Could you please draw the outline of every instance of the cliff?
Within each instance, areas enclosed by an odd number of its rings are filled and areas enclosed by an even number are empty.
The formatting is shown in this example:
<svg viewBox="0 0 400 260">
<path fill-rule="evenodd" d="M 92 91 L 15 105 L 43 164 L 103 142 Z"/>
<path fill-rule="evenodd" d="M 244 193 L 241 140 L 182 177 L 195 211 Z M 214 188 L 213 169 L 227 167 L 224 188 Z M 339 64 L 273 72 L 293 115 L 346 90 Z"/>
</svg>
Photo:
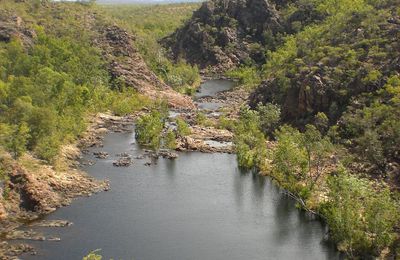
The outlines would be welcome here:
<svg viewBox="0 0 400 260">
<path fill-rule="evenodd" d="M 211 0 L 203 3 L 200 9 L 195 12 L 192 17 L 185 25 L 170 36 L 162 40 L 162 44 L 170 49 L 172 56 L 176 59 L 183 58 L 189 62 L 200 66 L 200 68 L 204 69 L 210 66 L 214 71 L 219 72 L 225 71 L 240 64 L 253 61 L 262 62 L 265 60 L 264 51 L 266 46 L 272 46 L 273 42 L 269 41 L 272 37 L 283 29 L 280 17 L 274 3 L 264 0 Z"/>
</svg>

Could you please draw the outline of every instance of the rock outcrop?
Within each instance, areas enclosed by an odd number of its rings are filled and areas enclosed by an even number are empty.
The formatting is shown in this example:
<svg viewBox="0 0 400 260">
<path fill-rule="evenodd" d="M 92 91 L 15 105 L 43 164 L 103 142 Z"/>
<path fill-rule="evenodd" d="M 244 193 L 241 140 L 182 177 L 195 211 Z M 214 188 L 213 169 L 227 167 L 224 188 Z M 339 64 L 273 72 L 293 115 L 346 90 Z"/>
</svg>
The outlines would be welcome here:
<svg viewBox="0 0 400 260">
<path fill-rule="evenodd" d="M 26 47 L 33 46 L 33 39 L 37 37 L 35 31 L 27 27 L 22 18 L 18 16 L 3 10 L 0 10 L 0 42 L 9 42 L 13 39 L 19 39 Z"/>
<path fill-rule="evenodd" d="M 193 64 L 198 64 L 203 70 L 209 66 L 213 67 L 214 72 L 221 72 L 251 60 L 258 62 L 264 62 L 264 49 L 273 44 L 267 39 L 282 30 L 281 19 L 274 3 L 268 0 L 213 0 L 203 3 L 201 7 L 185 25 L 170 36 L 162 40 L 163 45 L 171 50 L 174 59 L 183 58 Z"/>
<path fill-rule="evenodd" d="M 194 109 L 194 104 L 190 98 L 175 91 L 169 86 L 159 80 L 158 78 L 148 67 L 138 51 L 134 46 L 134 37 L 121 28 L 115 25 L 102 25 L 93 27 L 98 31 L 98 35 L 94 40 L 95 45 L 102 50 L 103 55 L 108 63 L 109 70 L 111 77 L 114 82 L 123 83 L 127 86 L 135 89 L 142 94 L 153 99 L 166 99 L 171 108 Z"/>
<path fill-rule="evenodd" d="M 355 17 L 350 25 L 344 29 L 339 37 L 333 37 L 325 42 L 331 48 L 351 49 L 355 53 L 369 50 L 380 49 L 380 55 L 375 55 L 373 51 L 369 51 L 364 55 L 355 55 L 350 62 L 338 54 L 334 56 L 329 56 L 307 60 L 307 65 L 296 66 L 295 71 L 285 70 L 284 78 L 287 82 L 283 84 L 282 76 L 274 75 L 264 81 L 250 96 L 250 105 L 254 108 L 260 103 L 272 103 L 279 104 L 282 109 L 282 120 L 300 126 L 310 123 L 318 112 L 324 112 L 330 119 L 331 123 L 336 123 L 344 111 L 349 110 L 349 106 L 353 106 L 357 109 L 361 104 L 371 102 L 369 98 L 364 98 L 365 94 L 374 92 L 383 87 L 387 79 L 400 71 L 400 44 L 399 40 L 400 34 L 400 17 L 395 15 L 386 20 L 382 19 L 376 26 L 380 28 L 372 33 L 365 33 L 369 28 L 361 21 L 368 18 Z M 377 40 L 384 41 L 384 45 L 376 44 Z M 297 59 L 302 60 L 301 54 L 297 54 Z M 373 73 L 377 73 L 377 79 L 373 79 Z M 363 45 L 359 42 L 369 42 Z"/>
</svg>

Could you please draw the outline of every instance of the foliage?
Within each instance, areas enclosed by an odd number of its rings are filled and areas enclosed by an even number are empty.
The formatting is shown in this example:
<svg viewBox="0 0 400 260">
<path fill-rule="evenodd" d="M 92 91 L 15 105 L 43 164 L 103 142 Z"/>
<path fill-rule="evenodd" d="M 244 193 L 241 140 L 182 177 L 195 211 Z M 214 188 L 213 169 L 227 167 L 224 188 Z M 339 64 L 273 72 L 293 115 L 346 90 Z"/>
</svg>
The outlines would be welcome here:
<svg viewBox="0 0 400 260">
<path fill-rule="evenodd" d="M 113 93 L 112 95 L 109 95 L 109 106 L 112 111 L 117 115 L 122 116 L 127 115 L 140 110 L 144 107 L 151 105 L 150 99 L 137 93 L 134 89 L 123 89 L 122 91 Z"/>
<path fill-rule="evenodd" d="M 82 258 L 84 259 L 81 260 L 102 260 L 103 258 L 102 256 L 97 253 L 101 250 L 95 250 L 91 252 L 86 256 Z"/>
<path fill-rule="evenodd" d="M 352 108 L 344 114 L 340 127 L 339 132 L 343 140 L 354 140 L 348 147 L 352 149 L 356 154 L 360 155 L 362 160 L 371 164 L 378 168 L 380 172 L 385 173 L 391 163 L 398 160 L 400 147 L 400 79 L 397 75 L 389 78 L 386 85 L 381 89 L 374 93 L 372 98 L 369 96 L 364 97 L 372 100 L 372 102 L 366 102 L 364 106 Z"/>
<path fill-rule="evenodd" d="M 279 106 L 269 103 L 268 102 L 265 106 L 261 103 L 259 103 L 257 107 L 257 111 L 259 112 L 260 118 L 260 125 L 263 132 L 267 135 L 271 137 L 276 128 L 278 127 L 281 119 L 281 111 Z"/>
<path fill-rule="evenodd" d="M 223 115 L 220 115 L 218 122 L 217 127 L 221 129 L 226 129 L 230 131 L 234 131 L 235 127 L 235 120 L 233 119 L 228 118 L 226 115 L 222 114 Z"/>
<path fill-rule="evenodd" d="M 140 52 L 149 66 L 164 82 L 182 93 L 193 95 L 195 89 L 200 83 L 200 77 L 198 68 L 187 63 L 183 60 L 178 60 L 175 64 L 168 59 L 164 49 L 159 45 L 158 41 L 162 38 L 170 34 L 184 22 L 199 5 L 195 3 L 187 3 L 183 4 L 155 5 L 104 5 L 103 7 L 107 13 L 116 18 L 120 21 L 121 25 L 137 35 L 136 44 Z"/>
<path fill-rule="evenodd" d="M 318 112 L 315 117 L 314 120 L 314 124 L 320 132 L 325 134 L 327 131 L 329 127 L 329 119 L 326 115 L 326 114 L 322 112 Z"/>
<path fill-rule="evenodd" d="M 162 139 L 162 133 L 164 125 L 166 118 L 159 110 L 155 109 L 148 114 L 145 114 L 138 118 L 136 125 L 136 130 L 135 132 L 136 138 L 139 144 L 146 146 L 155 150 L 157 150 L 160 148 Z"/>
<path fill-rule="evenodd" d="M 49 162 L 53 162 L 62 144 L 72 141 L 86 129 L 86 119 L 88 114 L 110 109 L 119 114 L 123 115 L 134 111 L 147 104 L 141 96 L 131 91 L 116 92 L 111 90 L 109 84 L 109 75 L 100 51 L 91 45 L 91 38 L 94 33 L 86 28 L 80 17 L 88 11 L 92 6 L 69 3 L 43 3 L 39 5 L 29 1 L 18 2 L 6 0 L 0 3 L 0 13 L 6 15 L 8 11 L 24 18 L 29 29 L 35 32 L 36 36 L 29 40 L 22 37 L 0 42 L 0 126 L 1 130 L 0 139 L 0 144 L 13 154 L 16 159 L 26 150 L 32 151 L 36 156 Z"/>
<path fill-rule="evenodd" d="M 241 67 L 233 69 L 227 72 L 226 71 L 226 76 L 230 78 L 238 79 L 240 84 L 247 87 L 247 88 L 252 89 L 254 88 L 261 83 L 261 77 L 259 71 L 256 67 L 246 66 L 241 66 Z"/>
<path fill-rule="evenodd" d="M 164 146 L 169 149 L 173 149 L 172 150 L 176 149 L 177 145 L 176 135 L 174 131 L 170 130 L 166 133 L 164 140 Z"/>
<path fill-rule="evenodd" d="M 341 171 L 338 175 L 330 178 L 328 182 L 330 191 L 328 196 L 329 200 L 322 207 L 322 211 L 326 218 L 330 228 L 332 237 L 335 241 L 339 243 L 339 247 L 353 256 L 361 252 L 366 255 L 370 254 L 378 256 L 383 249 L 391 245 L 396 238 L 394 227 L 398 224 L 400 219 L 398 213 L 400 209 L 398 203 L 392 199 L 390 190 L 386 187 L 379 188 L 379 192 L 375 192 L 376 189 L 370 182 L 360 179 Z"/>
<path fill-rule="evenodd" d="M 212 120 L 209 119 L 204 113 L 205 112 L 197 111 L 196 114 L 196 119 L 195 117 L 196 123 L 197 125 L 206 126 L 204 127 L 212 126 L 214 125 L 212 121 Z"/>
<path fill-rule="evenodd" d="M 324 171 L 323 167 L 329 156 L 333 153 L 334 149 L 333 145 L 330 140 L 327 136 L 323 137 L 320 132 L 315 126 L 311 125 L 307 125 L 305 131 L 303 135 L 303 145 L 306 151 L 308 167 L 309 177 L 308 183 L 310 183 L 310 189 L 312 189 Z"/>
<path fill-rule="evenodd" d="M 385 77 L 391 77 L 396 69 L 393 65 L 394 60 L 399 54 L 399 47 L 396 34 L 391 33 L 395 29 L 390 17 L 395 17 L 396 1 L 375 1 L 359 0 L 355 1 L 347 0 L 304 0 L 295 2 L 282 12 L 290 11 L 287 18 L 290 23 L 297 15 L 306 26 L 302 26 L 298 32 L 284 37 L 283 43 L 275 50 L 267 51 L 267 61 L 263 67 L 263 79 L 268 79 L 264 89 L 260 89 L 264 94 L 265 103 L 270 102 L 280 105 L 283 109 L 284 121 L 303 126 L 308 123 L 312 122 L 314 116 L 319 112 L 325 113 L 329 120 L 329 124 L 335 124 L 355 96 L 366 92 L 371 93 L 384 86 Z M 299 101 L 299 105 L 288 105 Z M 309 100 L 312 95 L 314 101 Z"/>
<path fill-rule="evenodd" d="M 285 125 L 278 129 L 275 134 L 277 141 L 277 146 L 273 153 L 272 162 L 274 166 L 274 171 L 279 174 L 283 174 L 288 180 L 294 178 L 297 180 L 302 180 L 306 178 L 307 166 L 307 154 L 306 150 L 304 146 L 302 146 L 303 141 L 303 137 L 301 133 L 297 130 L 287 125 Z"/>
<path fill-rule="evenodd" d="M 238 122 L 234 129 L 235 133 L 235 140 L 234 140 L 236 148 L 238 162 L 239 166 L 245 168 L 249 169 L 260 166 L 261 161 L 265 160 L 266 152 L 266 140 L 263 133 L 260 129 L 260 120 L 258 111 L 251 110 L 247 107 L 243 107 L 240 112 L 240 117 Z"/>
<path fill-rule="evenodd" d="M 191 132 L 190 128 L 186 122 L 182 119 L 178 117 L 176 120 L 177 128 L 177 135 L 180 136 L 187 136 L 191 134 Z"/>
</svg>

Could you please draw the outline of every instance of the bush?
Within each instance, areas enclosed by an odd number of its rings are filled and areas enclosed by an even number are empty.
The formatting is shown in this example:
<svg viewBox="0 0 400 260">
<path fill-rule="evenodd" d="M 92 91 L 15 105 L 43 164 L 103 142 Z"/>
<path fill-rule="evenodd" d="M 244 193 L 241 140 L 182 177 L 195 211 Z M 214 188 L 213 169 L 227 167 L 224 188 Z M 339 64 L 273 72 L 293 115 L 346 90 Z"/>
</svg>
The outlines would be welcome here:
<svg viewBox="0 0 400 260">
<path fill-rule="evenodd" d="M 183 119 L 179 118 L 176 119 L 177 129 L 177 135 L 180 136 L 187 136 L 191 134 L 191 130 L 189 126 Z"/>
<path fill-rule="evenodd" d="M 177 145 L 176 136 L 174 132 L 175 131 L 169 130 L 166 134 L 166 135 L 164 139 L 164 146 L 169 149 L 173 149 L 172 150 L 176 149 Z"/>
<path fill-rule="evenodd" d="M 247 107 L 243 107 L 240 112 L 240 117 L 234 130 L 235 134 L 235 138 L 234 140 L 236 148 L 238 164 L 241 167 L 248 169 L 256 168 L 260 166 L 261 162 L 265 160 L 266 154 L 266 140 L 263 133 L 260 129 L 260 123 L 259 114 L 257 111 L 251 110 Z"/>
<path fill-rule="evenodd" d="M 260 123 L 262 131 L 266 134 L 271 137 L 275 130 L 279 125 L 281 118 L 281 111 L 279 106 L 269 103 L 265 104 L 264 106 L 261 102 L 257 107 L 257 111 L 259 112 L 260 118 Z"/>
<path fill-rule="evenodd" d="M 262 80 L 259 72 L 257 68 L 253 67 L 249 67 L 243 66 L 238 68 L 231 70 L 226 73 L 226 76 L 231 78 L 238 79 L 240 84 L 245 86 L 248 88 L 253 88 L 257 86 L 261 83 Z"/>
<path fill-rule="evenodd" d="M 135 135 L 138 142 L 140 144 L 156 150 L 160 148 L 162 137 L 162 131 L 164 127 L 165 118 L 158 110 L 154 110 L 149 114 L 143 115 L 137 120 L 136 124 L 136 128 Z"/>
<path fill-rule="evenodd" d="M 400 209 L 397 201 L 392 200 L 390 189 L 384 186 L 380 187 L 373 186 L 369 181 L 357 178 L 341 170 L 336 176 L 332 176 L 328 182 L 329 189 L 328 200 L 322 207 L 321 211 L 325 217 L 330 228 L 330 233 L 333 240 L 338 243 L 341 250 L 345 251 L 352 257 L 356 255 L 373 255 L 378 256 L 384 248 L 391 246 L 397 237 L 395 230 L 396 225 L 399 223 L 400 217 L 398 213 Z"/>
</svg>

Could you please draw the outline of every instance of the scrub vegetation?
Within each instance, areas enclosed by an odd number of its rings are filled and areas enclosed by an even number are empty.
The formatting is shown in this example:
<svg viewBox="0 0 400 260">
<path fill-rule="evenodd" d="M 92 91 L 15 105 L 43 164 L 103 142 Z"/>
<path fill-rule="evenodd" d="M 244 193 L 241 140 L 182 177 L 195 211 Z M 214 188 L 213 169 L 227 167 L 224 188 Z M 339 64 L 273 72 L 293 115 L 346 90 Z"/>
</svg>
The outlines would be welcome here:
<svg viewBox="0 0 400 260">
<path fill-rule="evenodd" d="M 32 152 L 39 158 L 52 164 L 57 157 L 61 145 L 74 141 L 86 128 L 87 117 L 95 112 L 111 110 L 120 115 L 128 114 L 140 109 L 147 103 L 146 98 L 140 96 L 132 90 L 114 91 L 111 87 L 109 75 L 104 61 L 99 50 L 91 45 L 89 40 L 94 34 L 85 28 L 85 24 L 80 24 L 74 16 L 86 12 L 89 6 L 76 4 L 64 4 L 63 8 L 67 10 L 62 12 L 63 22 L 59 22 L 51 12 L 57 12 L 57 9 L 46 8 L 35 2 L 16 3 L 12 1 L 2 1 L 0 11 L 5 15 L 9 12 L 17 10 L 22 19 L 32 21 L 26 30 L 32 30 L 35 36 L 27 42 L 20 38 L 12 37 L 8 40 L 0 42 L 0 144 L 17 159 L 26 151 Z"/>
<path fill-rule="evenodd" d="M 200 83 L 199 69 L 195 66 L 190 65 L 183 59 L 179 59 L 175 61 L 168 59 L 167 51 L 159 45 L 159 40 L 170 34 L 190 17 L 193 11 L 199 7 L 199 3 L 184 3 L 182 4 L 154 5 L 142 5 L 138 4 L 120 5 L 106 5 L 102 6 L 106 12 L 118 20 L 123 27 L 136 35 L 136 46 L 149 66 L 164 82 L 180 92 L 191 95 Z"/>
<path fill-rule="evenodd" d="M 235 126 L 238 163 L 245 168 L 258 168 L 262 173 L 270 176 L 298 200 L 300 206 L 321 216 L 330 227 L 331 239 L 338 243 L 338 248 L 352 258 L 363 258 L 371 255 L 383 258 L 399 254 L 399 207 L 398 192 L 400 185 L 399 179 L 400 79 L 393 61 L 398 55 L 398 40 L 393 39 L 400 31 L 394 20 L 399 21 L 400 8 L 397 1 L 350 1 L 307 0 L 294 1 L 282 7 L 281 12 L 287 14 L 298 12 L 306 6 L 316 13 L 318 18 L 308 25 L 309 20 L 300 21 L 297 31 L 283 38 L 282 44 L 276 46 L 276 50 L 266 51 L 266 63 L 252 67 L 241 67 L 227 73 L 239 78 L 242 84 L 254 86 L 249 107 L 242 109 L 239 123 Z M 303 108 L 291 104 L 304 104 Z M 256 79 L 259 84 L 251 84 Z"/>
</svg>

